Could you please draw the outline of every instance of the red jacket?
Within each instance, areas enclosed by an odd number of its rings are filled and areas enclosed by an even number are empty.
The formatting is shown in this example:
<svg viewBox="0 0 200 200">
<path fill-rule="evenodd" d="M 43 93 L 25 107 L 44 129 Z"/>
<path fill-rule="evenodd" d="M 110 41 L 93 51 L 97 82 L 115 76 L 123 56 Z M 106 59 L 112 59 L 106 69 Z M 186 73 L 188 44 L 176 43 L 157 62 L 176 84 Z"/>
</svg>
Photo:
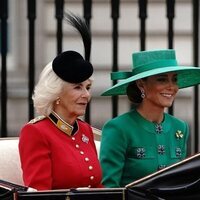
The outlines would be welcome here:
<svg viewBox="0 0 200 200">
<path fill-rule="evenodd" d="M 69 136 L 60 130 L 47 118 L 42 120 L 35 123 L 27 123 L 22 129 L 20 134 L 19 147 L 20 156 L 23 173 L 23 177 L 25 185 L 39 190 L 61 189 L 65 189 L 81 187 L 102 187 L 101 182 L 102 174 L 94 142 L 92 130 L 88 123 L 78 120 L 78 131 L 73 136 Z"/>
</svg>

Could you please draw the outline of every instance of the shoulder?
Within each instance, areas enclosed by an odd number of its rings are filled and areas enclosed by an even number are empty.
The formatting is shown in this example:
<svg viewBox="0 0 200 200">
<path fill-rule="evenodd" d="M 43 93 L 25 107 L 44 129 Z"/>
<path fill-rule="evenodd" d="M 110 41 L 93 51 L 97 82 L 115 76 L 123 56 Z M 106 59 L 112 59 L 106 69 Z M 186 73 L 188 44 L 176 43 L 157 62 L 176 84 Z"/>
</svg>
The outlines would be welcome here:
<svg viewBox="0 0 200 200">
<path fill-rule="evenodd" d="M 167 121 L 172 121 L 170 122 L 174 124 L 172 125 L 186 126 L 188 126 L 187 122 L 185 122 L 185 121 L 181 119 L 171 115 L 167 113 L 165 113 L 165 117 Z"/>
<path fill-rule="evenodd" d="M 79 125 L 89 126 L 91 125 L 87 123 L 87 122 L 80 118 L 78 118 L 77 121 Z"/>
<path fill-rule="evenodd" d="M 120 125 L 125 123 L 129 124 L 130 120 L 132 123 L 134 120 L 134 113 L 136 112 L 132 111 L 131 111 L 124 113 L 116 117 L 109 120 L 105 123 L 105 125 L 110 124 L 119 125 L 120 127 Z"/>
<path fill-rule="evenodd" d="M 90 124 L 89 124 L 83 120 L 79 118 L 78 117 L 77 122 L 80 128 L 87 129 L 91 131 L 92 133 L 92 128 Z"/>
<path fill-rule="evenodd" d="M 34 124 L 45 119 L 47 117 L 42 115 L 40 116 L 38 116 L 28 122 L 28 124 Z"/>
<path fill-rule="evenodd" d="M 120 137 L 124 137 L 126 138 L 130 131 L 131 129 L 132 131 L 133 122 L 134 120 L 132 116 L 131 118 L 131 112 L 127 112 L 125 113 L 120 115 L 114 118 L 109 120 L 103 125 L 102 130 L 102 136 L 109 135 L 109 137 L 117 137 L 117 134 L 122 141 L 122 138 Z"/>
<path fill-rule="evenodd" d="M 42 140 L 41 138 L 43 138 L 47 133 L 48 135 L 50 129 L 48 127 L 47 121 L 45 116 L 38 116 L 31 120 L 22 127 L 20 133 L 20 141 L 25 141 L 30 140 L 31 142 L 35 141 Z"/>
<path fill-rule="evenodd" d="M 41 128 L 42 127 L 46 124 L 44 123 L 43 123 L 45 119 L 48 119 L 44 116 L 38 116 L 34 118 L 22 126 L 24 127 L 21 128 L 21 132 L 31 132 L 31 130 L 35 130 L 36 129 L 40 130 Z"/>
<path fill-rule="evenodd" d="M 189 135 L 189 124 L 187 122 L 173 116 L 169 114 L 165 114 L 166 122 L 166 126 L 170 126 L 172 128 L 176 131 L 176 136 L 177 138 L 181 137 L 182 133 L 187 134 L 185 135 Z"/>
</svg>

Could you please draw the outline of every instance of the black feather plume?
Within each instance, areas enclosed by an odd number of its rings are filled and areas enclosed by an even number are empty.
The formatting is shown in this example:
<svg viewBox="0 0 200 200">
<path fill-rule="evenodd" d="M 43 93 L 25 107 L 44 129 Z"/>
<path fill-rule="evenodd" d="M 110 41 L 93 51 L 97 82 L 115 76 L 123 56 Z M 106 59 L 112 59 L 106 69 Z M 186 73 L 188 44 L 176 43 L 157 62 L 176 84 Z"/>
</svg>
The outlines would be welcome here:
<svg viewBox="0 0 200 200">
<path fill-rule="evenodd" d="M 84 18 L 81 17 L 70 12 L 71 13 L 68 13 L 64 12 L 64 20 L 65 20 L 77 30 L 80 34 L 82 38 L 84 46 L 85 54 L 85 60 L 89 61 L 90 60 L 91 46 L 91 33 L 87 24 Z"/>
</svg>

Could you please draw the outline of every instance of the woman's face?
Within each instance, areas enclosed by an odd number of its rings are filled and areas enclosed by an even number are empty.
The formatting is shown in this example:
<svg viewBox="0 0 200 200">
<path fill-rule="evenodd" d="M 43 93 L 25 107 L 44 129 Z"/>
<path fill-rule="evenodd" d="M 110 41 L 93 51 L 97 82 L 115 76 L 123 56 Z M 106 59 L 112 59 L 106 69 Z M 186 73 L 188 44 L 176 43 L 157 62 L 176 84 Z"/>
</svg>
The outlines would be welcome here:
<svg viewBox="0 0 200 200">
<path fill-rule="evenodd" d="M 178 74 L 170 72 L 172 73 L 167 73 L 156 75 L 149 77 L 145 80 L 141 80 L 142 84 L 142 87 L 144 91 L 145 95 L 144 101 L 150 106 L 156 106 L 164 108 L 166 107 L 170 107 L 172 104 L 178 91 L 177 79 L 177 75 Z"/>
<path fill-rule="evenodd" d="M 86 110 L 87 105 L 90 100 L 91 96 L 90 91 L 92 83 L 93 82 L 89 79 L 86 80 L 86 81 L 79 83 L 66 83 L 64 86 L 64 88 L 62 93 L 60 96 L 60 101 L 59 105 L 56 106 L 56 108 L 55 112 L 56 112 L 65 118 L 72 118 L 84 115 Z"/>
</svg>

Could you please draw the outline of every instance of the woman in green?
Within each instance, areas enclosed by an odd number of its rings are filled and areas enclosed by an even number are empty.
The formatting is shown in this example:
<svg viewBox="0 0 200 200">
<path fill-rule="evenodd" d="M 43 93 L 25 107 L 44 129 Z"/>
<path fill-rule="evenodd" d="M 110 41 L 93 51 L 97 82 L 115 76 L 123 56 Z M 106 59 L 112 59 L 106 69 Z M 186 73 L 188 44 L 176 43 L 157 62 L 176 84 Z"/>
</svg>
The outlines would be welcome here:
<svg viewBox="0 0 200 200">
<path fill-rule="evenodd" d="M 187 123 L 165 112 L 165 109 L 171 106 L 179 89 L 195 85 L 200 83 L 200 68 L 192 67 L 178 66 L 174 50 L 155 50 L 153 51 L 144 51 L 133 53 L 132 57 L 133 61 L 133 68 L 132 72 L 118 72 L 112 73 L 112 79 L 115 80 L 122 78 L 124 79 L 104 92 L 102 96 L 117 95 L 122 95 L 127 94 L 128 98 L 134 105 L 132 110 L 106 122 L 102 130 L 102 136 L 100 152 L 100 160 L 103 172 L 103 185 L 106 187 L 122 187 L 134 181 L 184 159 L 187 155 L 187 144 L 189 133 L 189 128 Z"/>
</svg>

